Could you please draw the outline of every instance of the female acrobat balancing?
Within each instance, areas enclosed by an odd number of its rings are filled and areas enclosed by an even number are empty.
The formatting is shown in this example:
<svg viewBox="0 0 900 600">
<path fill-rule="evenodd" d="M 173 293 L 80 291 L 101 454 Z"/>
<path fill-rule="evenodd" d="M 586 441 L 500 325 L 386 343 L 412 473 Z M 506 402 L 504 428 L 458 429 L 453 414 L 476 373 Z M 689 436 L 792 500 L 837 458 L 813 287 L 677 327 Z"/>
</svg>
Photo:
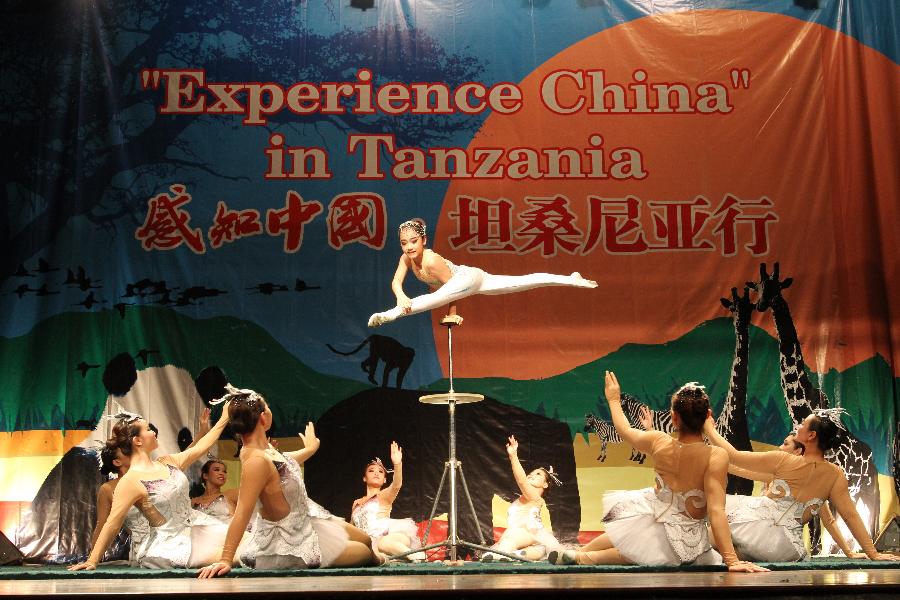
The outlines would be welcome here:
<svg viewBox="0 0 900 600">
<path fill-rule="evenodd" d="M 511 464 L 513 475 L 521 493 L 508 509 L 507 528 L 492 548 L 510 554 L 531 560 L 541 560 L 547 557 L 550 552 L 560 550 L 561 546 L 553 534 L 544 527 L 541 517 L 541 511 L 545 503 L 543 496 L 550 486 L 558 486 L 562 484 L 551 467 L 545 468 L 539 467 L 526 474 L 518 458 L 518 442 L 514 436 L 509 436 L 506 448 Z M 506 560 L 505 556 L 487 552 L 481 559 L 486 562 L 497 559 Z"/>
<path fill-rule="evenodd" d="M 366 494 L 353 502 L 351 512 L 351 523 L 371 536 L 373 549 L 387 557 L 407 553 L 420 546 L 417 527 L 413 519 L 390 519 L 391 508 L 402 486 L 403 469 L 402 462 L 402 449 L 396 442 L 392 442 L 390 449 L 393 472 L 391 484 L 384 488 L 387 471 L 380 459 L 376 458 L 368 463 L 365 470 L 363 480 L 366 486 Z M 423 551 L 405 555 L 405 559 L 411 561 L 424 561 L 426 557 Z"/>
<path fill-rule="evenodd" d="M 642 431 L 631 427 L 621 407 L 621 390 L 614 373 L 606 371 L 605 392 L 613 423 L 619 435 L 637 450 L 652 455 L 657 476 L 656 488 L 610 493 L 604 498 L 605 532 L 577 551 L 568 550 L 550 554 L 550 561 L 559 564 L 633 564 L 678 566 L 684 564 L 715 565 L 724 561 L 729 571 L 751 572 L 768 570 L 751 563 L 740 561 L 734 551 L 725 514 L 725 490 L 729 457 L 723 450 L 706 445 L 701 434 L 704 422 L 710 414 L 709 400 L 701 385 L 687 383 L 672 396 L 671 407 L 673 423 L 678 431 L 677 439 L 658 431 Z M 718 545 L 721 556 L 711 547 L 708 524 Z"/>
<path fill-rule="evenodd" d="M 803 420 L 793 437 L 794 445 L 801 444 L 804 449 L 802 454 L 779 450 L 764 452 L 738 451 L 715 430 L 715 423 L 709 418 L 704 425 L 703 432 L 714 445 L 727 451 L 731 464 L 738 469 L 737 474 L 766 482 L 767 486 L 764 496 L 728 496 L 727 515 L 735 548 L 740 556 L 759 561 L 786 562 L 805 560 L 809 557 L 802 536 L 803 526 L 817 513 L 844 552 L 852 558 L 862 558 L 861 554 L 852 552 L 835 525 L 835 519 L 825 503 L 829 501 L 842 517 L 868 558 L 874 560 L 900 560 L 896 555 L 878 553 L 849 493 L 847 478 L 840 467 L 825 460 L 823 454 L 839 444 L 839 409 L 815 410 Z"/>
<path fill-rule="evenodd" d="M 202 579 L 228 574 L 238 553 L 243 564 L 262 569 L 282 569 L 373 565 L 382 562 L 372 553 L 370 536 L 350 524 L 333 518 L 315 516 L 321 508 L 314 509 L 307 496 L 299 464 L 315 452 L 320 444 L 311 422 L 302 438 L 305 448 L 293 453 L 281 453 L 271 446 L 266 433 L 272 425 L 272 412 L 264 398 L 253 390 L 235 388 L 229 385 L 225 398 L 230 400 L 229 424 L 233 432 L 241 438 L 241 478 L 237 506 L 228 529 L 219 560 L 203 568 L 198 575 Z M 238 547 L 258 501 L 259 507 L 253 534 L 246 546 L 239 552 Z"/>
<path fill-rule="evenodd" d="M 577 272 L 567 276 L 543 273 L 537 273 L 519 276 L 493 275 L 475 267 L 454 264 L 425 246 L 427 240 L 425 223 L 420 218 L 403 222 L 399 227 L 399 236 L 402 253 L 391 286 L 397 300 L 397 306 L 387 311 L 373 314 L 368 321 L 369 327 L 376 327 L 404 316 L 425 312 L 449 304 L 448 318 L 459 325 L 463 319 L 456 314 L 455 301 L 475 294 L 494 295 L 511 293 L 549 286 L 562 286 L 586 288 L 597 288 L 597 282 L 585 279 Z M 433 292 L 410 299 L 403 291 L 403 282 L 410 269 L 416 278 L 430 287 Z"/>
<path fill-rule="evenodd" d="M 194 539 L 201 538 L 205 540 L 224 539 L 225 527 L 220 524 L 198 525 L 194 531 L 194 513 L 190 507 L 189 482 L 183 470 L 204 455 L 218 439 L 228 420 L 228 405 L 216 425 L 192 446 L 181 452 L 154 460 L 150 455 L 158 446 L 156 433 L 141 415 L 129 414 L 119 419 L 115 426 L 108 444 L 117 448 L 130 459 L 129 469 L 119 480 L 115 487 L 109 514 L 86 561 L 69 567 L 70 570 L 95 569 L 102 556 L 121 528 L 130 509 L 137 506 L 149 524 L 149 531 L 134 552 L 134 564 L 147 568 L 182 568 L 209 563 L 211 553 L 216 551 L 216 544 L 195 543 Z"/>
</svg>

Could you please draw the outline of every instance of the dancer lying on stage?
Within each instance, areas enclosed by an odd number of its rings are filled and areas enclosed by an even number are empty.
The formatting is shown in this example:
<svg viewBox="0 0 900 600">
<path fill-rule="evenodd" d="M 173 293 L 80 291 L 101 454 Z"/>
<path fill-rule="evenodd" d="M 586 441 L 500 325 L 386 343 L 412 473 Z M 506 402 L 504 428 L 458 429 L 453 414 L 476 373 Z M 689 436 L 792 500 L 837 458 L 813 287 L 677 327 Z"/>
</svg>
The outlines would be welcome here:
<svg viewBox="0 0 900 600">
<path fill-rule="evenodd" d="M 295 453 L 280 453 L 269 444 L 266 433 L 272 424 L 272 413 L 263 397 L 251 390 L 237 389 L 228 384 L 225 399 L 231 403 L 229 425 L 242 442 L 240 457 L 242 467 L 238 501 L 219 560 L 203 568 L 199 573 L 199 578 L 209 578 L 229 573 L 238 553 L 242 563 L 261 569 L 278 569 L 373 565 L 380 562 L 372 552 L 370 538 L 362 531 L 340 520 L 316 516 L 321 507 L 311 508 L 297 459 L 305 460 L 317 450 L 319 445 L 312 423 L 307 424 L 306 433 L 301 435 L 305 447 Z M 243 551 L 237 550 L 258 501 L 259 507 L 253 534 Z"/>
<path fill-rule="evenodd" d="M 390 485 L 382 490 L 385 484 L 387 471 L 380 459 L 376 458 L 368 463 L 363 480 L 366 486 L 366 495 L 354 501 L 351 510 L 351 523 L 371 536 L 373 550 L 388 557 L 409 552 L 421 546 L 416 525 L 412 519 L 390 519 L 391 507 L 402 487 L 402 450 L 396 442 L 391 442 L 390 455 L 393 467 L 393 477 Z M 427 559 L 423 551 L 405 556 L 406 560 L 417 562 Z"/>
<path fill-rule="evenodd" d="M 597 282 L 585 279 L 577 272 L 567 276 L 540 273 L 518 276 L 491 275 L 476 267 L 458 266 L 429 249 L 425 248 L 426 238 L 426 225 L 421 219 L 413 219 L 399 225 L 399 235 L 402 254 L 391 284 L 392 289 L 397 299 L 397 306 L 387 311 L 373 314 L 368 321 L 369 327 L 376 327 L 403 316 L 421 313 L 449 304 L 450 308 L 448 318 L 452 317 L 458 325 L 463 319 L 456 314 L 455 301 L 476 294 L 495 295 L 511 293 L 549 286 L 563 286 L 587 288 L 597 288 Z M 432 293 L 410 298 L 404 293 L 402 285 L 409 269 L 413 271 L 414 276 L 432 289 Z"/>
<path fill-rule="evenodd" d="M 721 564 L 723 558 L 729 571 L 752 572 L 767 570 L 752 563 L 738 560 L 733 548 L 725 514 L 725 489 L 728 465 L 727 454 L 720 449 L 706 446 L 701 435 L 702 425 L 710 414 L 709 399 L 700 385 L 687 383 L 672 396 L 672 420 L 678 431 L 678 439 L 658 431 L 641 431 L 631 427 L 621 407 L 620 386 L 613 372 L 606 371 L 605 391 L 613 423 L 620 437 L 639 451 L 652 456 L 657 474 L 657 488 L 611 493 L 604 498 L 606 531 L 577 552 L 569 550 L 549 555 L 550 561 L 557 564 L 642 564 L 646 565 Z M 711 547 L 707 522 L 712 528 L 721 556 Z"/>
<path fill-rule="evenodd" d="M 703 431 L 712 444 L 726 450 L 733 466 L 741 470 L 737 474 L 769 483 L 765 496 L 729 496 L 727 510 L 734 545 L 740 556 L 760 561 L 785 562 L 805 560 L 809 556 L 802 538 L 803 525 L 818 512 L 824 525 L 847 556 L 862 558 L 860 554 L 851 552 L 835 524 L 835 519 L 824 502 L 831 500 L 868 558 L 875 560 L 900 560 L 894 555 L 878 553 L 849 494 L 847 479 L 840 467 L 826 461 L 823 454 L 839 444 L 836 409 L 815 411 L 802 422 L 794 439 L 805 447 L 803 454 L 798 455 L 779 450 L 764 452 L 739 451 L 716 432 L 712 419 L 706 421 Z"/>
<path fill-rule="evenodd" d="M 235 510 L 238 494 L 238 490 L 234 488 L 223 491 L 221 489 L 227 479 L 227 467 L 224 462 L 217 459 L 210 459 L 201 467 L 201 477 L 204 493 L 200 496 L 192 498 L 191 502 L 194 509 L 225 522 L 229 522 Z"/>
<path fill-rule="evenodd" d="M 130 458 L 130 467 L 115 486 L 111 509 L 88 559 L 84 562 L 71 566 L 69 570 L 95 569 L 102 556 L 121 528 L 131 507 L 137 506 L 149 524 L 149 532 L 134 551 L 134 565 L 150 568 L 180 568 L 208 563 L 216 547 L 194 542 L 193 536 L 198 535 L 206 540 L 223 539 L 226 528 L 220 524 L 195 524 L 188 494 L 189 482 L 183 471 L 206 453 L 218 439 L 228 420 L 228 408 L 226 404 L 222 416 L 213 428 L 192 447 L 180 452 L 153 460 L 150 455 L 158 446 L 156 433 L 140 415 L 126 414 L 115 424 L 109 443 Z"/>
<path fill-rule="evenodd" d="M 532 560 L 543 560 L 551 551 L 560 551 L 561 547 L 554 535 L 544 527 L 541 517 L 541 511 L 545 504 L 543 496 L 550 486 L 558 486 L 562 484 L 554 473 L 552 467 L 534 469 L 527 475 L 517 456 L 518 443 L 514 436 L 509 436 L 506 448 L 510 460 L 513 475 L 521 493 L 508 509 L 507 527 L 496 544 L 492 545 L 493 549 Z M 487 553 L 481 558 L 483 562 L 510 560 L 501 554 Z"/>
</svg>

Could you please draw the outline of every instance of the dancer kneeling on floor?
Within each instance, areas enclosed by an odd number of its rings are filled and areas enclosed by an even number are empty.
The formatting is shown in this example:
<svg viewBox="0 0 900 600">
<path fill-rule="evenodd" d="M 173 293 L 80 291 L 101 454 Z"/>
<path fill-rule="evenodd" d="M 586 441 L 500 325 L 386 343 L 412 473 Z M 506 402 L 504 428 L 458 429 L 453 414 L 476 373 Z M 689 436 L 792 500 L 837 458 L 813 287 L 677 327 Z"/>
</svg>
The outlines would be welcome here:
<svg viewBox="0 0 900 600">
<path fill-rule="evenodd" d="M 708 397 L 701 386 L 692 383 L 684 386 L 672 396 L 672 419 L 679 432 L 677 439 L 658 431 L 641 431 L 631 427 L 621 407 L 620 387 L 614 373 L 606 371 L 605 392 L 613 423 L 619 435 L 637 450 L 652 455 L 657 476 L 655 488 L 609 494 L 604 498 L 605 532 L 578 551 L 567 550 L 560 554 L 551 553 L 550 561 L 559 564 L 577 564 L 711 565 L 725 563 L 729 571 L 752 572 L 767 570 L 752 563 L 739 561 L 733 549 L 724 510 L 728 460 L 726 452 L 704 444 L 700 431 L 710 412 Z M 722 556 L 711 547 L 707 523 L 711 528 Z"/>
<path fill-rule="evenodd" d="M 550 286 L 562 286 L 586 288 L 597 288 L 597 282 L 585 279 L 577 272 L 567 276 L 543 273 L 514 276 L 488 274 L 479 268 L 462 265 L 456 265 L 426 247 L 426 225 L 420 218 L 403 222 L 399 227 L 399 235 L 402 252 L 391 286 L 397 300 L 397 306 L 384 312 L 372 314 L 368 322 L 369 327 L 376 327 L 401 317 L 428 311 L 450 304 L 449 316 L 455 317 L 457 325 L 462 322 L 462 318 L 457 316 L 454 303 L 463 298 L 477 294 L 492 295 L 512 293 Z M 414 276 L 432 289 L 432 293 L 410 298 L 403 292 L 403 282 L 409 269 L 413 271 Z"/>
<path fill-rule="evenodd" d="M 530 560 L 543 560 L 551 552 L 560 550 L 561 546 L 553 534 L 544 527 L 540 513 L 545 505 L 544 496 L 551 486 L 560 486 L 561 482 L 553 471 L 552 466 L 547 468 L 539 467 L 526 474 L 518 458 L 518 442 L 514 436 L 509 436 L 506 448 L 511 464 L 513 475 L 521 493 L 508 509 L 507 528 L 492 549 Z M 481 559 L 486 562 L 494 560 L 510 560 L 501 554 L 487 553 Z"/>
<path fill-rule="evenodd" d="M 351 523 L 371 536 L 373 550 L 387 557 L 394 555 L 403 554 L 420 547 L 417 526 L 411 518 L 395 519 L 390 518 L 391 510 L 402 485 L 402 448 L 395 442 L 391 442 L 390 453 L 393 469 L 393 477 L 390 485 L 384 488 L 387 470 L 379 458 L 374 459 L 367 464 L 363 480 L 366 486 L 366 495 L 354 501 L 351 510 Z M 427 558 L 423 552 L 416 552 L 403 557 L 410 561 L 423 561 Z"/>
<path fill-rule="evenodd" d="M 294 453 L 280 453 L 269 444 L 266 433 L 272 424 L 272 413 L 264 398 L 252 390 L 238 389 L 228 385 L 225 399 L 231 403 L 229 424 L 233 432 L 241 438 L 241 478 L 237 505 L 218 561 L 201 569 L 199 578 L 209 578 L 229 573 L 242 537 L 258 501 L 259 509 L 252 537 L 240 553 L 241 563 L 261 569 L 280 569 L 374 565 L 380 562 L 373 553 L 369 536 L 345 522 L 335 519 L 308 499 L 297 458 L 304 460 L 317 450 L 319 443 L 311 423 L 307 425 L 306 434 L 301 436 L 305 444 L 305 448 Z"/>
<path fill-rule="evenodd" d="M 794 436 L 794 443 L 803 444 L 804 453 L 790 452 L 786 448 L 765 452 L 738 451 L 716 431 L 713 419 L 707 419 L 703 431 L 711 443 L 727 451 L 735 474 L 766 482 L 768 486 L 763 496 L 728 496 L 727 514 L 734 545 L 739 555 L 753 560 L 777 562 L 792 562 L 808 559 L 808 554 L 803 539 L 803 526 L 818 512 L 824 525 L 844 552 L 852 558 L 862 558 L 860 554 L 851 552 L 835 523 L 835 519 L 825 503 L 830 500 L 846 523 L 868 558 L 875 560 L 900 560 L 894 555 L 878 553 L 863 523 L 849 494 L 847 478 L 840 467 L 825 460 L 824 453 L 836 447 L 840 441 L 839 409 L 814 410 L 801 424 Z"/>
</svg>

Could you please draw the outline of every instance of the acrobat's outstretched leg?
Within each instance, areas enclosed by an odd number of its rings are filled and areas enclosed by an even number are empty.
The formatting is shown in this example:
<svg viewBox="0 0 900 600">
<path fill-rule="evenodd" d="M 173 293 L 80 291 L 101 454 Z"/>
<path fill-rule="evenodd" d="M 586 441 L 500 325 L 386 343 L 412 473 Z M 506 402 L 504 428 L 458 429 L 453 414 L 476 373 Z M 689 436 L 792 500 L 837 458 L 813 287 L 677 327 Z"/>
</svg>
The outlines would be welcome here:
<svg viewBox="0 0 900 600">
<path fill-rule="evenodd" d="M 518 292 L 549 286 L 566 286 L 592 289 L 598 287 L 595 281 L 585 279 L 577 272 L 567 276 L 544 273 L 537 273 L 519 276 L 491 275 L 475 267 L 460 266 L 456 274 L 445 284 L 434 292 L 413 298 L 411 310 L 407 315 L 417 314 L 446 305 L 475 294 L 498 295 Z M 376 327 L 405 315 L 399 306 L 387 311 L 373 314 L 368 321 L 369 327 Z"/>
</svg>

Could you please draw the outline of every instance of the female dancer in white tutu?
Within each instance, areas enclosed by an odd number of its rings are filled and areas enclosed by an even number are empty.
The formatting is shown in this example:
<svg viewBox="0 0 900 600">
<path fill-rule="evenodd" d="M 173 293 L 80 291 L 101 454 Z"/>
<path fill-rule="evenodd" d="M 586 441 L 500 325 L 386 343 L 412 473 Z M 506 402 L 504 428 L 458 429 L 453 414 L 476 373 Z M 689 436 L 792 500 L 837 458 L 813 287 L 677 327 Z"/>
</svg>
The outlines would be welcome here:
<svg viewBox="0 0 900 600">
<path fill-rule="evenodd" d="M 204 455 L 218 439 L 228 420 L 228 407 L 226 404 L 222 416 L 213 428 L 197 441 L 195 445 L 181 452 L 153 460 L 150 455 L 158 446 L 156 433 L 140 415 L 128 414 L 122 416 L 115 425 L 109 442 L 130 458 L 130 467 L 116 485 L 109 514 L 86 561 L 70 567 L 70 570 L 94 569 L 122 526 L 130 509 L 136 505 L 149 523 L 149 532 L 134 550 L 134 562 L 137 566 L 152 568 L 183 568 L 207 563 L 217 546 L 210 540 L 224 540 L 225 527 L 220 524 L 198 524 L 194 528 L 194 514 L 190 507 L 189 482 L 183 470 Z M 194 542 L 195 538 L 211 541 L 207 543 Z"/>
<path fill-rule="evenodd" d="M 261 569 L 278 569 L 374 565 L 381 561 L 373 554 L 369 535 L 345 522 L 332 518 L 322 508 L 309 502 L 298 461 L 304 461 L 318 449 L 319 444 L 312 423 L 307 424 L 306 433 L 301 435 L 305 448 L 294 453 L 280 453 L 269 444 L 266 433 L 272 424 L 272 413 L 263 397 L 252 390 L 240 390 L 228 385 L 225 398 L 231 402 L 229 427 L 242 439 L 240 458 L 242 467 L 238 501 L 219 560 L 203 568 L 199 574 L 200 579 L 228 574 L 238 554 L 242 563 Z M 259 507 L 253 534 L 245 548 L 239 551 L 239 545 L 258 501 Z"/>
<path fill-rule="evenodd" d="M 657 478 L 656 488 L 610 494 L 603 502 L 608 508 L 605 518 L 606 531 L 577 552 L 568 550 L 560 554 L 551 553 L 550 561 L 559 564 L 642 564 L 646 565 L 721 564 L 723 559 L 729 571 L 750 572 L 767 570 L 752 563 L 740 561 L 734 552 L 725 515 L 725 489 L 728 465 L 728 455 L 720 449 L 706 446 L 700 433 L 704 422 L 710 413 L 708 397 L 700 386 L 687 383 L 672 396 L 672 420 L 678 431 L 678 439 L 658 431 L 641 431 L 631 427 L 621 407 L 620 386 L 613 372 L 606 371 L 605 391 L 613 423 L 619 435 L 636 449 L 653 457 Z M 718 544 L 721 556 L 710 545 L 708 523 Z"/>
<path fill-rule="evenodd" d="M 366 495 L 354 501 L 351 510 L 351 523 L 371 536 L 373 550 L 384 555 L 389 556 L 407 553 L 420 546 L 417 527 L 413 519 L 390 519 L 392 505 L 402 487 L 402 449 L 396 442 L 392 442 L 390 449 L 393 472 L 391 484 L 385 488 L 387 471 L 380 459 L 376 458 L 368 463 L 363 480 L 366 486 Z M 415 561 L 424 561 L 426 557 L 423 551 L 406 555 L 406 560 Z"/>
<path fill-rule="evenodd" d="M 551 486 L 562 485 L 551 467 L 546 469 L 539 467 L 526 474 L 517 456 L 518 443 L 514 436 L 509 436 L 506 448 L 511 464 L 513 475 L 521 493 L 508 509 L 507 528 L 492 549 L 531 560 L 543 560 L 551 551 L 560 551 L 561 547 L 554 535 L 544 527 L 541 517 L 541 512 L 545 504 L 543 496 Z M 489 552 L 482 557 L 482 561 L 487 562 L 494 560 L 509 560 L 506 556 Z"/>
<path fill-rule="evenodd" d="M 238 490 L 234 488 L 222 491 L 222 487 L 227 481 L 227 466 L 219 459 L 210 459 L 201 467 L 201 477 L 204 493 L 200 496 L 192 498 L 191 502 L 194 509 L 220 520 L 225 523 L 229 522 L 234 512 L 237 502 Z"/>
<path fill-rule="evenodd" d="M 586 288 L 597 288 L 597 282 L 585 279 L 577 272 L 567 276 L 540 273 L 518 276 L 491 275 L 478 268 L 454 264 L 426 247 L 426 225 L 420 218 L 403 222 L 399 227 L 399 235 L 402 252 L 391 286 L 397 300 L 397 306 L 387 311 L 373 314 L 368 321 L 369 327 L 377 327 L 400 317 L 429 311 L 450 303 L 449 318 L 459 325 L 463 319 L 456 314 L 455 301 L 476 294 L 495 295 L 511 293 L 549 286 L 564 286 Z M 422 282 L 428 285 L 433 292 L 410 299 L 404 292 L 402 285 L 409 269 Z"/>
<path fill-rule="evenodd" d="M 805 560 L 808 556 L 802 534 L 804 524 L 818 512 L 824 525 L 847 555 L 856 558 L 863 555 L 851 552 L 835 524 L 835 520 L 825 502 L 831 501 L 864 551 L 864 555 L 873 560 L 900 560 L 894 555 L 878 553 L 849 494 L 847 478 L 840 467 L 825 460 L 823 454 L 839 444 L 838 409 L 816 410 L 802 422 L 793 439 L 804 446 L 803 454 L 787 452 L 782 449 L 766 452 L 738 451 L 715 430 L 715 425 L 711 418 L 706 421 L 703 431 L 712 444 L 726 450 L 733 466 L 739 469 L 739 475 L 766 482 L 767 488 L 764 496 L 728 496 L 727 513 L 735 548 L 740 556 L 757 561 L 786 562 Z"/>
<path fill-rule="evenodd" d="M 106 442 L 100 452 L 100 472 L 105 478 L 113 477 L 101 485 L 98 491 L 96 504 L 97 514 L 96 524 L 91 537 L 91 547 L 95 545 L 102 529 L 111 511 L 114 491 L 120 480 L 128 471 L 130 464 L 130 456 L 124 455 L 116 445 Z M 108 550 L 103 556 L 103 560 L 110 560 L 117 557 L 109 555 L 117 553 L 116 549 L 120 543 L 128 543 L 127 554 L 129 561 L 134 561 L 134 549 L 138 547 L 149 531 L 149 524 L 136 507 L 132 506 L 127 513 L 124 523 L 124 530 L 118 534 Z"/>
</svg>

